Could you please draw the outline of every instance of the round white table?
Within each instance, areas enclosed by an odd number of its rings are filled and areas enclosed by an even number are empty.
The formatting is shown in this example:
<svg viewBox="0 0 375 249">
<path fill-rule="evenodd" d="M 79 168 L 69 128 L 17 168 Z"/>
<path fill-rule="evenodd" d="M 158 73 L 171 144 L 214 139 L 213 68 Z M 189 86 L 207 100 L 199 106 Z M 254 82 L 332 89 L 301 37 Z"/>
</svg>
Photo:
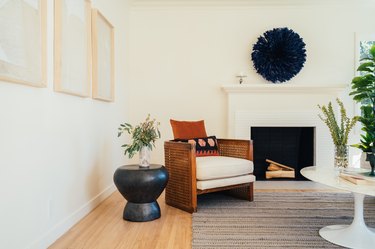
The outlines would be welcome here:
<svg viewBox="0 0 375 249">
<path fill-rule="evenodd" d="M 365 223 L 363 213 L 363 203 L 365 195 L 375 196 L 375 183 L 370 185 L 357 185 L 340 178 L 334 170 L 333 168 L 328 168 L 312 166 L 301 169 L 301 174 L 305 177 L 313 181 L 338 189 L 352 192 L 354 196 L 354 217 L 352 223 L 349 225 L 331 225 L 320 229 L 319 233 L 321 237 L 335 244 L 346 247 L 352 248 L 371 249 L 375 249 L 375 229 L 368 227 Z"/>
</svg>

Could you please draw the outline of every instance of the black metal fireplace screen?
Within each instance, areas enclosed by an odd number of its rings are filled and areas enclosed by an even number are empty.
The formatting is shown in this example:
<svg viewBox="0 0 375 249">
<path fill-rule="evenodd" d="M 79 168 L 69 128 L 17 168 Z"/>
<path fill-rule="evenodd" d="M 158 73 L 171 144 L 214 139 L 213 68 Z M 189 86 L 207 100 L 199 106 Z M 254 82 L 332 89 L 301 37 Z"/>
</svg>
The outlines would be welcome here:
<svg viewBox="0 0 375 249">
<path fill-rule="evenodd" d="M 295 177 L 293 180 L 306 180 L 300 173 L 301 169 L 308 166 L 314 165 L 315 145 L 315 127 L 251 127 L 251 138 L 254 143 L 254 173 L 258 180 L 265 180 L 267 169 L 271 164 L 265 160 L 271 160 L 280 164 L 288 166 L 295 169 Z M 291 178 L 286 178 L 281 175 L 281 177 L 272 178 L 272 180 L 278 180 L 285 179 L 292 180 Z"/>
</svg>

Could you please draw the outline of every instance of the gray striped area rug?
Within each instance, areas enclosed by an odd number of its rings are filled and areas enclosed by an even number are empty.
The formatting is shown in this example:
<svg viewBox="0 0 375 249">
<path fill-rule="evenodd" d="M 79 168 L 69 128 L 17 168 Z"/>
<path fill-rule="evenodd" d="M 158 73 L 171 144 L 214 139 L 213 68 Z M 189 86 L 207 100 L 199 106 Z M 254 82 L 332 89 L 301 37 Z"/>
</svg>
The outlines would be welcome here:
<svg viewBox="0 0 375 249">
<path fill-rule="evenodd" d="M 353 217 L 354 200 L 352 194 L 340 193 L 306 192 L 292 193 L 270 193 L 255 193 L 254 202 L 248 202 L 217 193 L 198 196 L 198 212 L 193 214 L 193 236 L 192 249 L 245 248 L 336 248 L 341 248 L 319 237 L 319 229 L 327 225 L 350 224 Z M 375 197 L 365 197 L 365 222 L 371 227 L 375 227 Z"/>
</svg>

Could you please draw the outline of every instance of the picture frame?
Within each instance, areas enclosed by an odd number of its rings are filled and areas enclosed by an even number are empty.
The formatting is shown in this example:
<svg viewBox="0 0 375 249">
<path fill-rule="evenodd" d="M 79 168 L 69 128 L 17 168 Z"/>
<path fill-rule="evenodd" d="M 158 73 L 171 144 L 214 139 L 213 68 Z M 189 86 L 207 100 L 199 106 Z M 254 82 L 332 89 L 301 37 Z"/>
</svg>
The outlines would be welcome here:
<svg viewBox="0 0 375 249">
<path fill-rule="evenodd" d="M 96 9 L 92 9 L 92 34 L 93 62 L 92 60 L 93 68 L 93 76 L 92 95 L 93 99 L 111 102 L 115 101 L 114 100 L 114 39 L 114 27 L 102 13 Z"/>
<path fill-rule="evenodd" d="M 90 97 L 91 83 L 91 1 L 87 0 L 55 0 L 55 12 L 54 57 L 55 61 L 54 68 L 54 89 L 55 91 L 82 97 Z"/>
<path fill-rule="evenodd" d="M 0 28 L 1 32 L 0 43 L 0 80 L 8 82 L 15 83 L 36 87 L 46 87 L 47 83 L 46 58 L 47 48 L 47 38 L 46 34 L 47 26 L 47 0 L 32 0 L 24 1 L 4 0 L 0 2 Z"/>
</svg>

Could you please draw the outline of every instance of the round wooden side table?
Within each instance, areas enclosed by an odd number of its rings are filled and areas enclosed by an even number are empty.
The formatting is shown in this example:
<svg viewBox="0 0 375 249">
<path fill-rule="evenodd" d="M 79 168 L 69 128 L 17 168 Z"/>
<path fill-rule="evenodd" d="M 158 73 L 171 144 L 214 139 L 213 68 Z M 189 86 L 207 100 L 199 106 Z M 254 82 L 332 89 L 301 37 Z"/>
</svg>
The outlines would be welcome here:
<svg viewBox="0 0 375 249">
<path fill-rule="evenodd" d="M 115 171 L 113 179 L 118 190 L 127 201 L 123 213 L 123 219 L 125 220 L 141 222 L 154 220 L 160 218 L 160 207 L 156 200 L 160 195 L 166 186 L 168 179 L 168 173 L 164 165 L 152 164 L 148 167 L 139 167 L 139 165 L 125 165 L 120 167 Z"/>
</svg>

